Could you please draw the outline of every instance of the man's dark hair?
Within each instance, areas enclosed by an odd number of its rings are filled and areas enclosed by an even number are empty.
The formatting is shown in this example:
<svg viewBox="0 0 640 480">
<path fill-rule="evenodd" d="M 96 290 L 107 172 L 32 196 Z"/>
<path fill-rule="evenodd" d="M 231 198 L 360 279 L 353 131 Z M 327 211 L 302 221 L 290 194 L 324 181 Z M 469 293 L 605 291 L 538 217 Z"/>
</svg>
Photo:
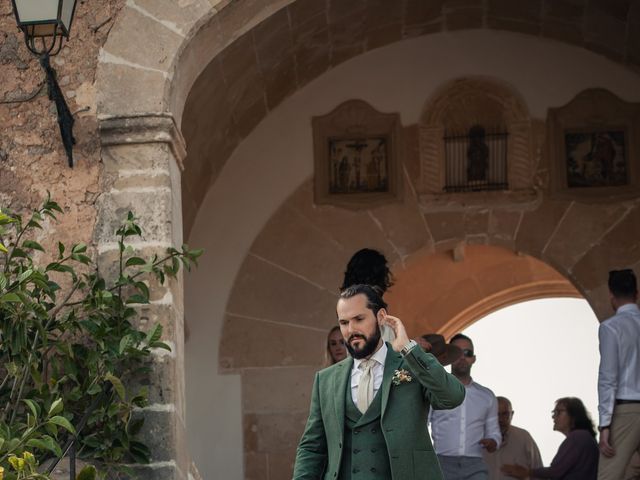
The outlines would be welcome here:
<svg viewBox="0 0 640 480">
<path fill-rule="evenodd" d="M 608 285 L 610 291 L 615 298 L 634 298 L 637 294 L 637 279 L 632 269 L 624 269 L 622 270 L 613 270 L 609 272 Z"/>
<path fill-rule="evenodd" d="M 340 288 L 341 291 L 353 285 L 362 284 L 376 286 L 380 288 L 383 295 L 389 287 L 393 285 L 392 277 L 386 257 L 379 251 L 367 248 L 365 248 L 356 252 L 349 261 L 345 272 L 342 286 Z"/>
<path fill-rule="evenodd" d="M 344 289 L 340 294 L 340 299 L 348 299 L 360 294 L 364 294 L 367 299 L 367 308 L 371 310 L 376 315 L 381 308 L 387 309 L 387 304 L 382 298 L 383 293 L 379 287 L 362 284 L 356 284 Z"/>
<path fill-rule="evenodd" d="M 471 344 L 472 348 L 474 348 L 473 341 L 467 336 L 461 333 L 458 333 L 452 337 L 449 343 L 453 343 L 456 340 L 465 340 L 469 342 Z"/>
<path fill-rule="evenodd" d="M 596 434 L 593 423 L 583 403 L 579 398 L 573 397 L 564 397 L 557 400 L 555 404 L 565 407 L 571 420 L 571 430 L 586 430 L 595 438 Z"/>
</svg>

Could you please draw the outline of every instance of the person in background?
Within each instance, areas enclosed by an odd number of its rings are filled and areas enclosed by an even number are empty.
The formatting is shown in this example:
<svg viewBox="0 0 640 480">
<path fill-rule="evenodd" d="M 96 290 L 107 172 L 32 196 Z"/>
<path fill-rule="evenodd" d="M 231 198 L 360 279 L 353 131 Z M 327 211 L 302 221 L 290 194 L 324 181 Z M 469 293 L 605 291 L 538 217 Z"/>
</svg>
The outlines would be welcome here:
<svg viewBox="0 0 640 480">
<path fill-rule="evenodd" d="M 456 334 L 450 342 L 462 350 L 463 355 L 451 365 L 451 372 L 465 387 L 466 392 L 464 402 L 457 408 L 445 411 L 433 410 L 429 416 L 435 448 L 444 476 L 444 480 L 488 480 L 488 470 L 483 458 L 483 450 L 494 452 L 499 446 L 502 438 L 498 424 L 496 398 L 491 390 L 475 382 L 471 376 L 471 369 L 476 360 L 473 343 L 470 338 L 462 334 Z"/>
<path fill-rule="evenodd" d="M 582 401 L 574 397 L 565 397 L 557 400 L 552 415 L 554 424 L 553 429 L 566 436 L 558 451 L 549 467 L 532 468 L 519 464 L 504 464 L 502 470 L 505 474 L 518 479 L 534 478 L 560 480 L 596 480 L 598 473 L 598 464 L 599 450 L 595 438 L 595 431 L 593 423 Z"/>
<path fill-rule="evenodd" d="M 638 298 L 637 281 L 632 269 L 609 271 L 608 285 L 611 305 L 616 314 L 599 324 L 599 336 L 600 362 L 598 380 L 600 447 L 599 480 L 617 480 L 633 477 L 630 473 L 630 469 L 637 471 L 637 462 L 629 466 L 631 458 L 640 446 L 640 310 L 636 303 Z"/>
<path fill-rule="evenodd" d="M 343 337 L 340 331 L 340 327 L 336 324 L 329 332 L 327 336 L 325 359 L 325 366 L 329 366 L 347 358 L 347 351 Z"/>
<path fill-rule="evenodd" d="M 377 288 L 383 295 L 393 284 L 393 277 L 388 265 L 388 261 L 383 253 L 373 249 L 367 248 L 363 248 L 354 253 L 348 263 L 345 271 L 342 285 L 339 289 L 341 292 L 351 286 L 361 284 L 373 286 Z M 393 330 L 383 324 L 381 327 L 382 337 L 384 341 L 393 342 L 395 337 Z"/>
<path fill-rule="evenodd" d="M 388 266 L 388 262 L 384 254 L 376 250 L 367 248 L 363 248 L 355 253 L 348 262 L 344 275 L 343 282 L 339 290 L 341 291 L 353 285 L 360 284 L 375 286 L 379 288 L 383 295 L 393 284 L 393 277 Z"/>
<path fill-rule="evenodd" d="M 499 449 L 492 453 L 485 451 L 484 456 L 485 461 L 489 469 L 489 476 L 490 480 L 508 480 L 513 478 L 506 475 L 501 470 L 502 464 L 516 464 L 524 466 L 529 469 L 539 468 L 543 466 L 540 452 L 536 443 L 527 431 L 511 424 L 514 412 L 510 400 L 505 397 L 498 396 L 498 421 L 502 437 L 502 441 Z"/>
</svg>

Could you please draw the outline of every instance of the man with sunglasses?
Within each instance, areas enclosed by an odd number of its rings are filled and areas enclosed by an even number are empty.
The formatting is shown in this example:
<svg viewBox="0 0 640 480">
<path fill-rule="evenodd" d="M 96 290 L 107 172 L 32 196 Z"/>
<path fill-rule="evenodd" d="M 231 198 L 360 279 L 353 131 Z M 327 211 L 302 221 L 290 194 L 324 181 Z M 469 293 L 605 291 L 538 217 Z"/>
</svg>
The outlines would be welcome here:
<svg viewBox="0 0 640 480">
<path fill-rule="evenodd" d="M 499 428 L 497 399 L 491 390 L 473 381 L 471 374 L 471 369 L 476 360 L 473 343 L 470 338 L 462 334 L 456 334 L 450 342 L 462 350 L 463 355 L 451 365 L 451 373 L 465 386 L 466 394 L 463 403 L 455 409 L 447 410 L 433 410 L 429 416 L 434 444 L 445 480 L 485 480 L 489 479 L 487 466 L 483 458 L 483 452 L 495 452 L 500 445 L 502 436 Z"/>
<path fill-rule="evenodd" d="M 609 271 L 608 285 L 611 305 L 616 314 L 599 324 L 599 347 L 601 356 L 598 379 L 600 447 L 601 452 L 598 473 L 598 480 L 618 480 L 627 477 L 625 471 L 633 454 L 640 448 L 640 310 L 637 305 L 638 293 L 636 276 L 631 269 Z"/>
</svg>

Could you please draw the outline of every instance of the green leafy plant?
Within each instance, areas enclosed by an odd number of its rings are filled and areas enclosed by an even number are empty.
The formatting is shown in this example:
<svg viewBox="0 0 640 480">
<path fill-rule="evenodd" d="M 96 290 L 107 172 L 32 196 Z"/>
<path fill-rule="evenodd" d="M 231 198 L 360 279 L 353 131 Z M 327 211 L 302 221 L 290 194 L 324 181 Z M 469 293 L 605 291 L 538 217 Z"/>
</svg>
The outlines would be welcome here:
<svg viewBox="0 0 640 480">
<path fill-rule="evenodd" d="M 139 437 L 144 417 L 135 414 L 135 409 L 146 406 L 147 393 L 143 385 L 148 376 L 154 349 L 170 349 L 162 340 L 162 325 L 151 325 L 144 331 L 137 323 L 139 306 L 150 302 L 150 285 L 163 284 L 169 278 L 176 277 L 181 267 L 190 270 L 203 250 L 190 250 L 186 245 L 179 249 L 169 248 L 164 254 L 143 258 L 136 255 L 126 243 L 129 238 L 142 236 L 142 232 L 133 213 L 129 214 L 117 232 L 118 256 L 109 266 L 110 272 L 102 274 L 82 242 L 68 247 L 58 242 L 56 254 L 50 255 L 35 239 L 35 234 L 62 212 L 58 204 L 49 199 L 26 219 L 19 215 L 0 212 L 0 480 L 47 479 L 56 461 L 73 449 L 79 457 L 88 459 L 100 466 L 101 475 L 132 475 L 126 464 L 149 462 L 150 451 Z M 77 478 L 91 479 L 97 475 L 92 466 L 81 471 Z M 35 258 L 52 260 L 40 266 Z"/>
</svg>

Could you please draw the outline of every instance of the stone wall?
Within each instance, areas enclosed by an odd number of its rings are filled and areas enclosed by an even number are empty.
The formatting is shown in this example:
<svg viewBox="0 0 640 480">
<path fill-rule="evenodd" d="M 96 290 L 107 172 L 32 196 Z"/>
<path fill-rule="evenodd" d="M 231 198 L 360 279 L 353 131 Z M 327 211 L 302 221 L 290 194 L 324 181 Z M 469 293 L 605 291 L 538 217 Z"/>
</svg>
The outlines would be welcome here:
<svg viewBox="0 0 640 480">
<path fill-rule="evenodd" d="M 53 199 L 59 202 L 65 211 L 59 224 L 49 223 L 44 244 L 51 244 L 54 238 L 66 242 L 90 242 L 97 214 L 96 202 L 101 190 L 100 144 L 98 139 L 94 81 L 99 53 L 125 0 L 102 0 L 98 2 L 78 1 L 70 38 L 58 55 L 52 58 L 52 66 L 56 69 L 59 83 L 65 95 L 71 112 L 75 114 L 74 135 L 76 139 L 74 150 L 75 167 L 71 170 L 68 166 L 58 127 L 55 107 L 48 97 L 44 73 L 37 60 L 26 48 L 22 34 L 17 27 L 10 1 L 0 4 L 0 126 L 0 207 L 20 211 L 38 206 L 50 191 Z"/>
</svg>

